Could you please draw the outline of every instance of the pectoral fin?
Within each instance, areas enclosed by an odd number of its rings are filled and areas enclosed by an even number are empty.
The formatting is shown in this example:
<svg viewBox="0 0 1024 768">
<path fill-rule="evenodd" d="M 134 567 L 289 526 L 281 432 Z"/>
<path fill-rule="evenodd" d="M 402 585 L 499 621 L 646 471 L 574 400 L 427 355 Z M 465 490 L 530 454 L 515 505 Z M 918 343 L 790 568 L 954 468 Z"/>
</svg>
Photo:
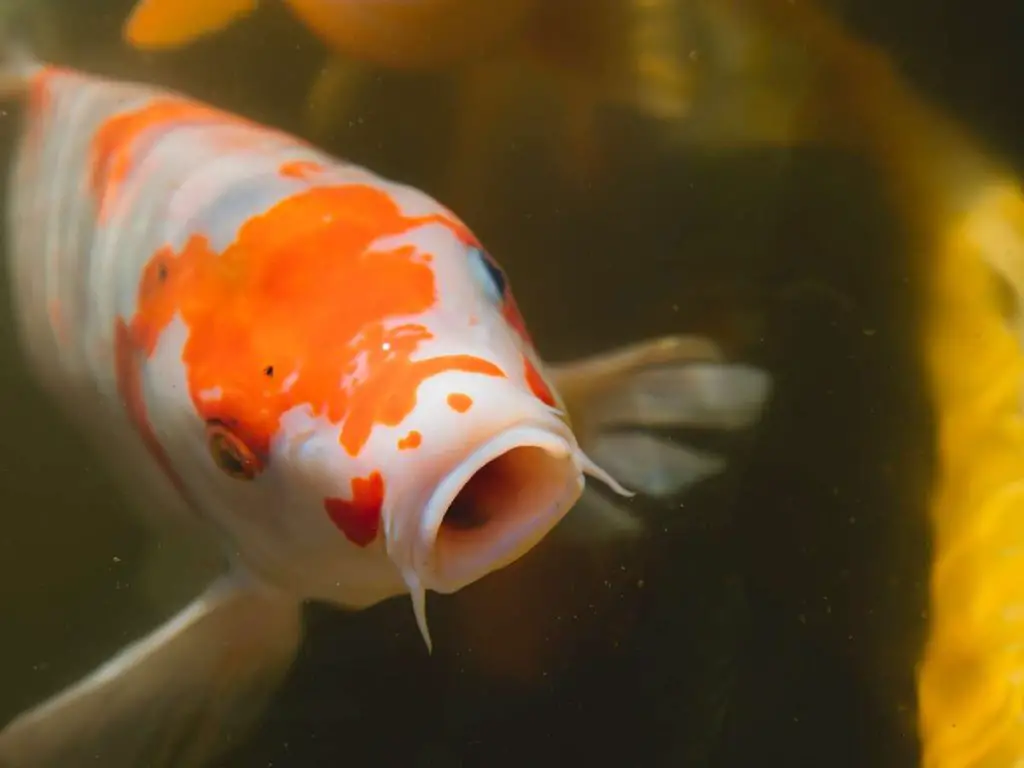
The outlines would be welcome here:
<svg viewBox="0 0 1024 768">
<path fill-rule="evenodd" d="M 277 687 L 294 658 L 301 636 L 300 604 L 292 598 L 232 575 L 219 581 L 162 627 L 130 646 L 86 678 L 13 720 L 0 733 L 0 765 L 27 768 L 57 768 L 88 763 L 113 768 L 203 765 L 233 745 L 260 714 L 271 692 Z"/>
<path fill-rule="evenodd" d="M 165 49 L 183 46 L 203 36 L 217 32 L 255 10 L 259 0 L 138 0 L 123 28 L 123 37 L 133 47 L 141 49 Z"/>
<path fill-rule="evenodd" d="M 752 426 L 761 414 L 770 391 L 770 378 L 764 371 L 742 364 L 725 362 L 716 346 L 705 338 L 674 336 L 638 343 L 597 356 L 553 367 L 553 380 L 564 399 L 582 448 L 602 467 L 629 489 L 657 498 L 676 496 L 696 483 L 722 471 L 729 464 L 723 456 L 684 444 L 673 438 L 670 432 L 685 429 L 740 431 Z M 577 528 L 589 538 L 604 530 L 611 538 L 642 531 L 639 521 L 629 512 L 627 501 L 603 499 L 590 489 L 567 520 L 567 529 Z"/>
</svg>

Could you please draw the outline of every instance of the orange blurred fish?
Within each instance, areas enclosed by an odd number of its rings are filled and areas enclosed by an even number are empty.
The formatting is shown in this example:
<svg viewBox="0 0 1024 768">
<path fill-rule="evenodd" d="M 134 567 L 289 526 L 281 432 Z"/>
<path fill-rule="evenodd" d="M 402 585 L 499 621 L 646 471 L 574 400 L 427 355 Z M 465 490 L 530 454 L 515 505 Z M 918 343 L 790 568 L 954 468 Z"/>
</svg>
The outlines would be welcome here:
<svg viewBox="0 0 1024 768">
<path fill-rule="evenodd" d="M 0 89 L 24 107 L 8 193 L 7 265 L 22 348 L 40 382 L 84 430 L 153 517 L 186 523 L 203 542 L 219 547 L 223 575 L 181 612 L 80 682 L 20 716 L 0 730 L 0 765 L 67 765 L 87 759 L 108 767 L 205 762 L 225 745 L 220 733 L 249 724 L 291 664 L 302 636 L 301 605 L 310 599 L 357 610 L 403 594 L 411 597 L 415 621 L 429 649 L 426 592 L 452 593 L 515 561 L 542 540 L 584 495 L 586 475 L 605 483 L 613 495 L 669 494 L 718 469 L 654 431 L 695 421 L 729 431 L 756 421 L 768 393 L 767 375 L 757 369 L 723 363 L 715 344 L 700 338 L 668 337 L 550 368 L 537 355 L 504 271 L 457 215 L 424 193 L 332 157 L 300 140 L 159 87 L 115 81 L 42 63 L 13 46 L 0 70 Z M 607 502 L 580 524 L 589 535 L 618 537 L 641 524 L 622 504 Z M 691 369 L 697 363 L 704 372 L 696 388 Z"/>
<path fill-rule="evenodd" d="M 515 110 L 525 104 L 546 103 L 543 123 L 561 126 L 553 131 L 552 152 L 573 180 L 589 180 L 599 165 L 597 116 L 604 105 L 624 105 L 660 122 L 678 120 L 688 110 L 690 69 L 681 8 L 676 0 L 368 0 L 283 0 L 286 6 L 334 52 L 309 94 L 308 127 L 313 136 L 322 137 L 354 110 L 354 100 L 371 67 L 410 71 L 443 71 L 452 75 L 459 91 L 458 122 L 452 141 L 453 162 L 449 182 L 461 195 L 478 191 L 497 137 L 506 135 Z M 256 0 L 139 0 L 124 27 L 124 37 L 134 48 L 154 50 L 176 48 L 217 31 L 257 10 Z"/>
</svg>

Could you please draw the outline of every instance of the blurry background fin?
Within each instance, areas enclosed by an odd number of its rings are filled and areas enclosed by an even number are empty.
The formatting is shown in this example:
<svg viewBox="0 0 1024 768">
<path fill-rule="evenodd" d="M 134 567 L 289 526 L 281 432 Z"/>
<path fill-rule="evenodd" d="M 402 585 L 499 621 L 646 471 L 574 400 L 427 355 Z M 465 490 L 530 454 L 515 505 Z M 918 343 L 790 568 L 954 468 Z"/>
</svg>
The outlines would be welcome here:
<svg viewBox="0 0 1024 768">
<path fill-rule="evenodd" d="M 672 0 L 629 0 L 628 39 L 632 73 L 635 80 L 631 89 L 632 98 L 642 114 L 660 121 L 678 121 L 686 118 L 690 110 L 695 80 L 693 49 L 689 26 L 686 22 L 688 4 Z"/>
<path fill-rule="evenodd" d="M 588 484 L 579 500 L 551 535 L 555 537 L 567 537 L 575 545 L 585 547 L 636 538 L 645 532 L 645 528 L 640 517 L 627 508 L 628 502 L 621 499 L 610 499 Z"/>
<path fill-rule="evenodd" d="M 729 463 L 720 455 L 700 450 L 673 439 L 670 432 L 682 430 L 742 431 L 752 426 L 759 420 L 771 391 L 769 374 L 749 365 L 719 361 L 720 353 L 711 341 L 697 337 L 673 336 L 642 342 L 597 356 L 552 367 L 554 383 L 563 396 L 583 450 L 629 489 L 657 498 L 675 497 L 697 482 L 723 471 Z M 605 531 L 610 538 L 639 532 L 627 500 L 608 500 L 591 490 L 566 520 L 565 531 L 584 530 L 589 538 Z"/>
<path fill-rule="evenodd" d="M 725 468 L 725 459 L 719 456 L 702 452 L 674 442 L 669 438 L 643 433 L 610 433 L 600 437 L 590 452 L 594 460 L 625 485 L 655 497 L 669 497 L 700 480 L 720 472 Z"/>
<path fill-rule="evenodd" d="M 148 604 L 162 615 L 166 615 L 186 603 L 201 592 L 225 570 L 224 552 L 219 539 L 197 537 L 195 531 L 186 527 L 167 524 L 158 527 L 155 522 L 146 529 L 152 532 L 147 544 L 147 548 L 142 555 L 138 573 L 134 578 L 135 589 L 143 594 Z"/>
<path fill-rule="evenodd" d="M 233 575 L 223 578 L 163 626 L 129 647 L 80 682 L 12 721 L 0 733 L 0 765 L 21 768 L 61 768 L 89 763 L 110 768 L 124 768 L 201 765 L 238 743 L 258 716 L 290 666 L 301 639 L 301 604 L 283 593 L 269 591 Z"/>
<path fill-rule="evenodd" d="M 687 428 L 735 430 L 747 428 L 756 422 L 762 411 L 769 386 L 768 374 L 752 366 L 736 363 L 715 363 L 681 360 L 674 364 L 638 367 L 622 377 L 617 386 L 603 391 L 591 404 L 590 420 L 604 430 L 616 427 L 624 429 L 643 428 L 676 429 Z"/>
<path fill-rule="evenodd" d="M 367 81 L 367 69 L 356 60 L 334 56 L 330 56 L 316 77 L 306 99 L 305 112 L 306 131 L 315 141 L 324 141 L 333 133 L 343 129 L 355 113 L 356 103 L 360 88 Z"/>
<path fill-rule="evenodd" d="M 725 2 L 721 0 L 686 0 L 671 23 L 679 28 L 675 45 L 688 47 L 685 62 L 689 69 L 688 79 L 673 87 L 680 90 L 679 109 L 661 117 L 670 140 L 709 149 L 741 149 L 753 146 L 791 147 L 811 141 L 831 141 L 836 127 L 827 112 L 828 102 L 817 63 L 805 48 L 780 39 L 778 27 L 765 16 L 766 2 Z"/>
<path fill-rule="evenodd" d="M 123 32 L 125 39 L 134 47 L 142 49 L 155 49 L 180 47 L 206 35 L 217 32 L 256 9 L 258 0 L 138 0 L 125 24 Z"/>
</svg>

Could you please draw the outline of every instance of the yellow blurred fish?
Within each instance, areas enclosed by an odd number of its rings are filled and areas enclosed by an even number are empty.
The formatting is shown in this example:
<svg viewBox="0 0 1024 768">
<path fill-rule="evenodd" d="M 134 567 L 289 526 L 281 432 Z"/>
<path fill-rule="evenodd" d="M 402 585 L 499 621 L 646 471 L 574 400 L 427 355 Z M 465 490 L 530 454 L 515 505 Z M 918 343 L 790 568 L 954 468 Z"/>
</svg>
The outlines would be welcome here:
<svg viewBox="0 0 1024 768">
<path fill-rule="evenodd" d="M 924 311 L 919 329 L 937 423 L 937 474 L 931 500 L 932 564 L 928 641 L 918 673 L 919 723 L 924 768 L 1005 768 L 1024 764 L 1024 624 L 1024 434 L 1021 393 L 1024 382 L 1024 193 L 1014 173 L 948 117 L 917 94 L 884 53 L 856 37 L 812 2 L 793 0 L 687 0 L 718 34 L 718 53 L 727 50 L 733 87 L 712 93 L 709 83 L 723 83 L 721 72 L 708 77 L 683 136 L 734 145 L 767 140 L 782 143 L 831 142 L 863 154 L 879 172 L 910 237 L 915 264 L 923 278 Z"/>
<path fill-rule="evenodd" d="M 485 159 L 492 155 L 497 131 L 510 123 L 510 114 L 517 105 L 537 103 L 541 92 L 550 90 L 553 114 L 544 121 L 556 124 L 553 150 L 565 173 L 577 181 L 590 180 L 599 164 L 597 114 L 604 105 L 624 105 L 657 120 L 678 121 L 688 110 L 690 68 L 678 0 L 344 0 L 283 0 L 286 6 L 333 52 L 308 96 L 307 128 L 314 137 L 323 137 L 350 114 L 360 88 L 373 68 L 420 72 L 445 72 L 454 76 L 459 95 L 457 125 L 452 139 L 455 156 L 449 182 L 458 191 L 473 194 L 486 174 Z M 124 40 L 142 50 L 172 50 L 220 30 L 258 10 L 256 0 L 139 0 L 124 27 Z"/>
</svg>

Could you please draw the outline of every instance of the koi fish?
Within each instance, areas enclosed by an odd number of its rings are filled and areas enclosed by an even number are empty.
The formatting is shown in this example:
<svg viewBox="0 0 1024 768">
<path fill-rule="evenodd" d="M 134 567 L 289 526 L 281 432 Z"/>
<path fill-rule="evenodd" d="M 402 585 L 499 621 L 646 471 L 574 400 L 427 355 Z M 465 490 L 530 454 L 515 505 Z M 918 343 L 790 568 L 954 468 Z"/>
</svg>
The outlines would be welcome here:
<svg viewBox="0 0 1024 768">
<path fill-rule="evenodd" d="M 923 284 L 922 348 L 936 420 L 938 468 L 931 498 L 932 554 L 928 635 L 918 673 L 918 729 L 925 768 L 1016 766 L 1024 757 L 1024 704 L 1018 692 L 1024 667 L 1020 651 L 1024 635 L 1019 620 L 1024 570 L 1021 563 L 1024 493 L 1024 189 L 1008 163 L 983 147 L 963 126 L 922 97 L 885 52 L 852 34 L 813 1 L 752 0 L 720 10 L 718 29 L 725 35 L 742 28 L 746 40 L 759 40 L 763 50 L 799 52 L 801 64 L 786 71 L 777 66 L 769 72 L 768 58 L 749 56 L 737 69 L 760 81 L 774 78 L 773 113 L 762 109 L 741 84 L 722 97 L 746 117 L 731 137 L 738 144 L 772 135 L 782 143 L 825 142 L 859 154 L 877 170 L 893 208 L 902 219 Z M 691 135 L 712 135 L 708 121 Z"/>
<path fill-rule="evenodd" d="M 674 123 L 687 113 L 693 72 L 688 58 L 691 50 L 678 0 L 374 0 L 283 0 L 296 17 L 333 52 L 309 93 L 306 123 L 309 134 L 323 140 L 355 110 L 359 92 L 381 68 L 410 72 L 442 72 L 452 75 L 457 92 L 457 125 L 453 133 L 451 173 L 448 183 L 461 194 L 477 194 L 497 133 L 515 122 L 513 112 L 552 88 L 554 115 L 544 115 L 544 122 L 559 125 L 553 137 L 553 155 L 571 181 L 590 180 L 600 163 L 598 117 L 601 108 L 609 105 L 638 110 L 647 118 Z M 138 0 L 125 24 L 123 36 L 130 46 L 142 50 L 171 50 L 215 33 L 257 11 L 256 0 Z"/>
<path fill-rule="evenodd" d="M 157 520 L 180 523 L 221 549 L 225 573 L 183 610 L 81 681 L 14 719 L 0 733 L 0 764 L 72 765 L 85 754 L 106 766 L 202 764 L 225 748 L 221 732 L 239 733 L 253 721 L 290 666 L 302 637 L 301 605 L 313 599 L 354 611 L 406 593 L 429 651 L 426 592 L 453 593 L 520 558 L 557 526 L 577 501 L 595 493 L 586 476 L 604 483 L 611 497 L 673 494 L 722 467 L 653 431 L 691 424 L 738 430 L 756 421 L 768 396 L 769 376 L 756 368 L 725 362 L 715 343 L 699 337 L 669 336 L 572 363 L 548 366 L 539 358 L 504 272 L 462 220 L 426 194 L 339 160 L 294 137 L 156 86 L 118 81 L 50 65 L 14 49 L 0 71 L 0 89 L 22 106 L 20 133 L 9 184 L 8 260 L 19 339 L 34 374 L 136 492 L 142 511 Z M 606 504 L 592 517 L 580 503 L 576 528 L 619 537 L 643 524 L 623 506 Z"/>
</svg>

